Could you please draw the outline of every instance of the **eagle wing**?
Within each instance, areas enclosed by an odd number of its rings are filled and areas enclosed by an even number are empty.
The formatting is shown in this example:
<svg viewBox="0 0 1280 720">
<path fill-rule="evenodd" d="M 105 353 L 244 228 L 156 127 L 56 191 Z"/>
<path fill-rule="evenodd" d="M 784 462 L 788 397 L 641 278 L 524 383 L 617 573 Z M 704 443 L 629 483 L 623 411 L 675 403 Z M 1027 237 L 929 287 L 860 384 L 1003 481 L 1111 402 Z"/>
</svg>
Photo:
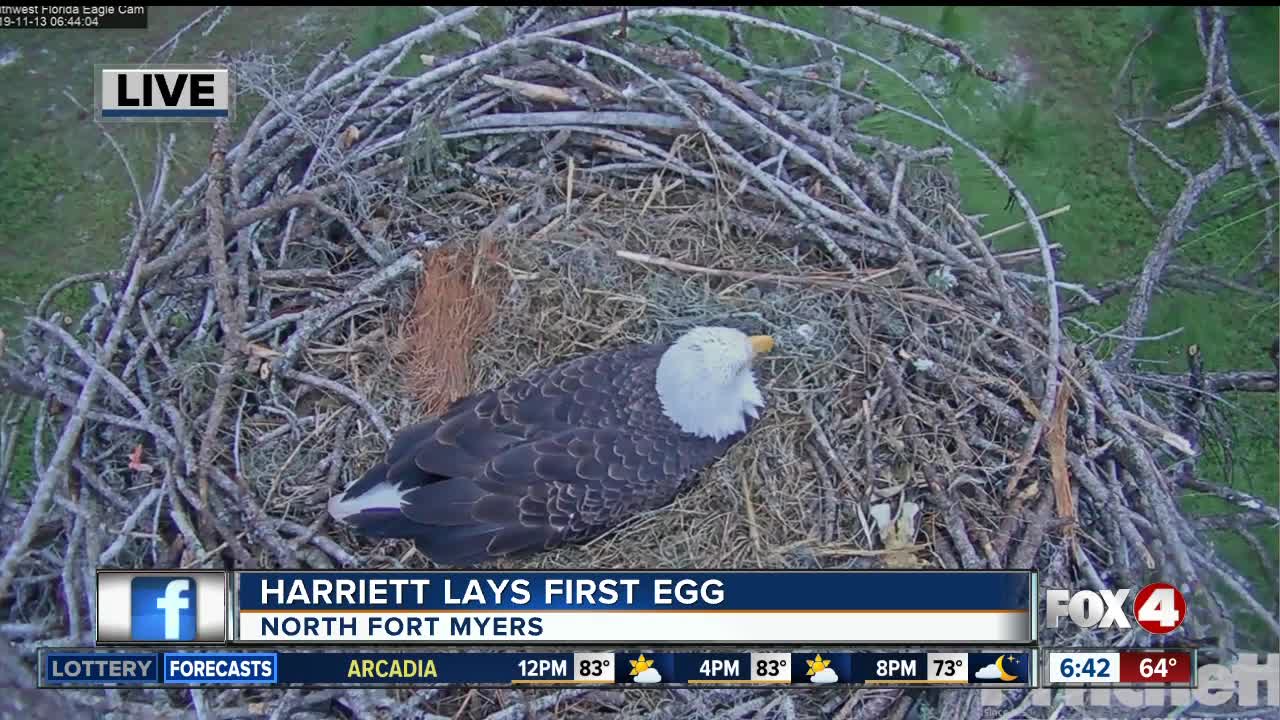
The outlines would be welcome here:
<svg viewBox="0 0 1280 720">
<path fill-rule="evenodd" d="M 710 458 L 708 454 L 670 434 L 620 431 L 615 429 L 572 428 L 535 441 L 511 447 L 492 458 L 473 476 L 449 478 L 410 490 L 401 499 L 398 537 L 414 537 L 420 549 L 438 563 L 464 565 L 505 555 L 544 550 L 593 536 L 639 512 L 668 504 L 700 465 Z"/>
<path fill-rule="evenodd" d="M 330 501 L 330 512 L 370 536 L 414 538 L 421 550 L 440 563 L 460 565 L 505 555 L 541 550 L 592 537 L 638 512 L 668 504 L 696 472 L 721 454 L 737 437 L 718 442 L 682 434 L 663 414 L 653 386 L 656 363 L 666 345 L 652 344 L 586 355 L 457 401 L 440 416 L 401 431 L 384 458 L 351 487 Z"/>
<path fill-rule="evenodd" d="M 536 370 L 505 385 L 458 399 L 442 415 L 399 432 L 384 459 L 344 492 L 343 497 L 353 499 L 388 481 L 402 488 L 473 475 L 494 458 L 513 447 L 576 427 L 592 428 L 645 426 L 649 420 L 633 400 L 641 388 L 652 387 L 654 362 L 665 346 L 651 344 L 586 355 L 547 369 Z"/>
</svg>

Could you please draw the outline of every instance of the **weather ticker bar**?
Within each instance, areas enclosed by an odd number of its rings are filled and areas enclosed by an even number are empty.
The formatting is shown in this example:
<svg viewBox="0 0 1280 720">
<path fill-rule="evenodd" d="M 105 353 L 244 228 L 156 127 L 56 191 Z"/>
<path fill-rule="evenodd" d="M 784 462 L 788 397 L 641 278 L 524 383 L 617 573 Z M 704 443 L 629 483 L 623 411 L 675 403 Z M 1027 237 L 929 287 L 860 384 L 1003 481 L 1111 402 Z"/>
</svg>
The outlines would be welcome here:
<svg viewBox="0 0 1280 720">
<path fill-rule="evenodd" d="M 631 685 L 640 687 L 771 686 L 823 687 L 830 686 L 914 687 L 919 686 L 1036 688 L 1039 678 L 1037 650 L 1024 648 L 902 652 L 876 651 L 798 651 L 722 652 L 625 650 L 565 652 L 472 651 L 468 652 L 352 651 L 337 649 L 239 650 L 177 649 L 168 646 L 162 649 L 41 649 L 40 687 L 300 687 L 537 686 Z"/>
</svg>

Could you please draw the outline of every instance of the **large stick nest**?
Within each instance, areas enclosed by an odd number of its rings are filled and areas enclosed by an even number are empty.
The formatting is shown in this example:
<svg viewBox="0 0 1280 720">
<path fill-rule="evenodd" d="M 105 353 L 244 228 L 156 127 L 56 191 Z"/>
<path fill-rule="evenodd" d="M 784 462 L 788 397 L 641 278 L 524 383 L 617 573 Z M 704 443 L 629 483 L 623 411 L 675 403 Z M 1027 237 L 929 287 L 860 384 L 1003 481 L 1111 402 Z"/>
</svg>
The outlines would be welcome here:
<svg viewBox="0 0 1280 720">
<path fill-rule="evenodd" d="M 235 62 L 238 85 L 267 102 L 238 143 L 217 125 L 209 171 L 174 199 L 166 198 L 167 154 L 153 188 L 143 191 L 121 269 L 62 282 L 47 295 L 25 333 L 26 353 L 11 372 L 38 391 L 34 456 L 39 477 L 26 500 L 5 512 L 0 625 L 28 664 L 36 647 L 91 643 L 96 567 L 431 568 L 407 541 L 369 542 L 333 525 L 324 504 L 385 451 L 392 432 L 463 394 L 594 348 L 670 337 L 695 324 L 728 324 L 777 336 L 780 348 L 762 368 L 770 407 L 759 428 L 674 505 L 585 545 L 503 564 L 509 567 L 1038 568 L 1045 586 L 1130 586 L 1168 580 L 1191 594 L 1187 636 L 1232 638 L 1230 618 L 1204 581 L 1210 577 L 1247 591 L 1177 507 L 1174 467 L 1191 461 L 1180 438 L 1144 400 L 1058 331 L 1053 251 L 1029 203 L 1014 189 L 1037 245 L 999 254 L 961 207 L 947 168 L 951 148 L 908 148 L 859 131 L 859 120 L 883 112 L 951 134 L 944 124 L 878 103 L 865 87 L 841 87 L 839 63 L 771 70 L 661 23 L 694 14 L 815 40 L 786 26 L 727 11 L 662 8 L 630 12 L 631 38 L 617 37 L 618 14 L 568 19 L 539 11 L 500 42 L 438 59 L 413 78 L 393 69 L 441 32 L 463 32 L 475 9 L 459 11 L 349 62 L 336 50 L 303 80 L 257 58 Z M 272 691 L 78 692 L 71 697 L 101 714 L 146 718 L 191 705 L 199 717 L 323 715 L 336 703 L 363 718 L 409 710 L 475 717 L 607 710 L 664 716 L 874 715 L 905 699 L 898 691 L 757 692 Z M 48 312 L 58 292 L 88 282 L 96 301 L 79 319 Z M 975 692 L 942 696 L 943 716 L 978 715 Z M 1151 636 L 1060 638 L 1046 628 L 1046 642 L 1142 643 Z M 669 42 L 647 46 L 633 36 L 642 29 L 663 31 Z"/>
</svg>

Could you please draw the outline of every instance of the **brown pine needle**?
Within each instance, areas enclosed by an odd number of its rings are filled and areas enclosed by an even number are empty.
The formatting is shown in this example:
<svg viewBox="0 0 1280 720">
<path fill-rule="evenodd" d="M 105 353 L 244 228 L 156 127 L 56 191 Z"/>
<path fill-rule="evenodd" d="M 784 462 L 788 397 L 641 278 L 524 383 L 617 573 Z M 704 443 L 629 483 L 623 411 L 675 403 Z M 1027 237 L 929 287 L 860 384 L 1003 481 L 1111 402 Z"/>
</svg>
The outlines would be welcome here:
<svg viewBox="0 0 1280 720">
<path fill-rule="evenodd" d="M 428 415 L 437 414 L 470 390 L 471 357 L 475 339 L 485 331 L 492 319 L 500 292 L 498 275 L 492 271 L 500 261 L 498 251 L 491 243 L 481 242 L 480 249 L 462 248 L 439 249 L 433 252 L 423 272 L 423 280 L 417 292 L 413 312 L 404 329 L 403 360 L 407 369 L 407 385 Z"/>
</svg>

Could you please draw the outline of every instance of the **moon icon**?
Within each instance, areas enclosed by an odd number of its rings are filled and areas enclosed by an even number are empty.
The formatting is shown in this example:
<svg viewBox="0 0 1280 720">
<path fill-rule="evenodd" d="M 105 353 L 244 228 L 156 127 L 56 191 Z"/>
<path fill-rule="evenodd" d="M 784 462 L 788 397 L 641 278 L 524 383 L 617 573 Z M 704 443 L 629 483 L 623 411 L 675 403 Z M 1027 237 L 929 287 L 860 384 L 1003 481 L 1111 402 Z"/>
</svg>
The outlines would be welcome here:
<svg viewBox="0 0 1280 720">
<path fill-rule="evenodd" d="M 1004 658 L 1003 654 L 997 658 L 997 660 L 995 664 L 997 669 L 1001 672 L 1001 681 L 1013 681 L 1019 678 L 1015 675 L 1011 675 L 1004 669 L 1002 663 Z"/>
</svg>

